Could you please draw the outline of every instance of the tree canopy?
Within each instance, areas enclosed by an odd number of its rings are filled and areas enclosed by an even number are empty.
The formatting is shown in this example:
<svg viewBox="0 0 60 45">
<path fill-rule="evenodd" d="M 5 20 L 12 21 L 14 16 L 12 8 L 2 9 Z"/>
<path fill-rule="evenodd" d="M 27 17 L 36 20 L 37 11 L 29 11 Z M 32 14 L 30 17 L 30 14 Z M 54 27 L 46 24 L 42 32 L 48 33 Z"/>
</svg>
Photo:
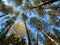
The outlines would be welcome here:
<svg viewBox="0 0 60 45">
<path fill-rule="evenodd" d="M 60 0 L 0 0 L 0 45 L 60 45 Z"/>
</svg>

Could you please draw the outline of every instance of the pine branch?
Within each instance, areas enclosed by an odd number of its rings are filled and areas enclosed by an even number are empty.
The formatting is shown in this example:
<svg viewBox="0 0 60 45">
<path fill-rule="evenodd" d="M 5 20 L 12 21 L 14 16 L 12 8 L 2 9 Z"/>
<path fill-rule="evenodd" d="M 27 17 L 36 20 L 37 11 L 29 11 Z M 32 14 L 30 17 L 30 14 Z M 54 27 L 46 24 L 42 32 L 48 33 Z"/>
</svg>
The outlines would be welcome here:
<svg viewBox="0 0 60 45">
<path fill-rule="evenodd" d="M 60 8 L 59 6 L 57 7 L 42 7 L 42 9 L 56 9 Z"/>
<path fill-rule="evenodd" d="M 58 1 L 60 0 L 49 0 L 51 1 L 46 1 L 41 3 L 41 4 L 36 5 L 32 7 L 29 8 L 32 9 L 45 5 L 51 3 Z"/>
</svg>

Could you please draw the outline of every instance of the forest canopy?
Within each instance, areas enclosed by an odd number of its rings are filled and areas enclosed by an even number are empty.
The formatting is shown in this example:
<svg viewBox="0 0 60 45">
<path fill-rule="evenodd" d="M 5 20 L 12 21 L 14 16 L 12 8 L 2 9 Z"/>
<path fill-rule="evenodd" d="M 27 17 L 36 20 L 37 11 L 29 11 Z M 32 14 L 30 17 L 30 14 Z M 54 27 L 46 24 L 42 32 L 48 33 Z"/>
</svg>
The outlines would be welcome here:
<svg viewBox="0 0 60 45">
<path fill-rule="evenodd" d="M 60 45 L 60 0 L 0 0 L 0 45 Z"/>
</svg>

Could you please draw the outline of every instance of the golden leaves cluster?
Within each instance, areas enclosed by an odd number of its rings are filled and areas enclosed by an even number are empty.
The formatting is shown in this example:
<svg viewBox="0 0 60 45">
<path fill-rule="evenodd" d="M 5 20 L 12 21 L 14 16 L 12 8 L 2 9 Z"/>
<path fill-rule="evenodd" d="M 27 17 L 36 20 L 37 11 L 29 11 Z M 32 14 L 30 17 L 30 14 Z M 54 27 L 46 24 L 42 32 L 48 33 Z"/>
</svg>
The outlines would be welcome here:
<svg viewBox="0 0 60 45">
<path fill-rule="evenodd" d="M 26 32 L 25 25 L 22 23 L 18 21 L 14 26 L 13 29 L 13 33 L 14 33 L 16 37 L 23 37 L 23 36 Z"/>
</svg>

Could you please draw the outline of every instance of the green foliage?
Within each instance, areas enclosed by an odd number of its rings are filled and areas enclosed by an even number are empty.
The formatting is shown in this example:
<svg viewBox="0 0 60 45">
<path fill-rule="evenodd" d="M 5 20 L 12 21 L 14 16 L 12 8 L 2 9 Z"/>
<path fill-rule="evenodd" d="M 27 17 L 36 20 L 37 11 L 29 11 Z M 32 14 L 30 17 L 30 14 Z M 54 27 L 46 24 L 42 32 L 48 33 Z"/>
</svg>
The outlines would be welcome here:
<svg viewBox="0 0 60 45">
<path fill-rule="evenodd" d="M 48 18 L 48 22 L 55 25 L 56 23 L 57 17 L 52 15 Z"/>
<path fill-rule="evenodd" d="M 37 23 L 36 27 L 39 29 L 43 29 L 44 27 L 44 23 L 41 21 Z"/>
<path fill-rule="evenodd" d="M 37 7 L 39 8 L 36 8 L 36 11 L 39 16 L 43 16 L 41 15 L 45 14 L 45 12 L 41 7 Z"/>
<path fill-rule="evenodd" d="M 51 1 L 49 0 L 32 0 L 32 3 L 31 0 L 8 0 L 9 2 L 9 4 L 7 5 L 4 3 L 2 3 L 2 13 L 8 13 L 10 16 L 8 18 L 6 14 L 5 19 L 2 15 L 3 18 L 0 18 L 2 20 L 0 22 L 3 23 L 6 23 L 6 27 L 4 29 L 0 29 L 1 30 L 3 30 L 0 35 L 1 36 L 0 39 L 0 43 L 2 43 L 0 45 L 10 45 L 10 43 L 13 45 L 27 45 L 27 42 L 24 38 L 24 34 L 27 33 L 28 41 L 29 44 L 31 45 L 30 42 L 35 45 L 37 45 L 38 41 L 36 40 L 38 39 L 39 41 L 43 41 L 45 45 L 55 45 L 56 42 L 60 43 L 60 33 L 57 29 L 53 28 L 51 31 L 53 31 L 54 35 L 50 34 L 50 30 L 50 26 L 53 25 L 55 26 L 60 24 L 57 20 L 57 18 L 59 10 L 56 8 L 52 8 L 48 11 L 47 7 L 48 8 L 53 7 L 52 3 L 48 3 L 50 4 L 46 3 L 46 1 Z M 35 35 L 31 32 L 30 28 L 29 30 L 28 28 L 25 21 L 27 21 L 27 19 L 29 20 L 28 24 L 29 22 L 31 26 L 32 25 L 33 28 L 35 25 L 35 30 L 36 28 L 40 31 L 38 35 L 37 33 L 37 37 L 39 38 L 36 39 L 37 38 L 33 36 Z M 24 22 L 24 24 L 23 24 L 20 22 L 15 22 L 15 21 L 18 16 L 18 20 L 19 19 L 18 15 L 21 14 L 21 17 L 19 18 L 22 18 Z M 37 18 L 35 17 L 31 17 L 29 18 L 27 17 L 28 16 L 24 14 L 31 14 L 29 15 L 30 17 L 32 13 L 33 15 L 34 16 L 35 16 L 34 12 L 35 13 L 40 16 L 42 16 L 41 19 L 37 16 Z M 10 29 L 10 31 L 13 30 L 11 35 L 10 36 L 6 36 L 6 35 Z M 46 38 L 42 37 L 44 38 L 41 37 L 40 32 L 43 32 L 41 33 L 45 35 L 42 35 L 48 37 Z M 47 14 L 45 13 L 49 14 L 48 17 L 49 15 L 49 19 L 46 19 L 48 18 L 43 16 Z M 12 14 L 15 15 L 12 19 L 11 17 L 13 16 L 11 16 Z M 45 18 L 47 22 L 44 22 L 44 20 Z M 45 4 L 40 6 L 40 4 L 43 4 L 43 3 Z M 12 4 L 12 6 L 7 6 L 11 4 Z M 23 11 L 17 11 L 21 9 Z M 35 6 L 36 4 L 37 8 L 33 6 Z M 4 26 L 2 25 L 4 24 L 0 25 L 2 27 Z M 51 25 L 48 24 L 49 22 L 50 24 Z M 47 27 L 45 25 L 46 23 Z M 3 38 L 1 38 L 2 37 L 3 35 Z M 43 38 L 45 39 L 44 41 Z M 46 11 L 45 9 L 46 7 Z M 47 29 L 48 27 L 49 29 Z M 31 42 L 30 40 L 31 38 Z M 34 8 L 31 8 L 32 7 Z M 15 10 L 16 9 L 18 10 Z M 47 31 L 44 31 L 45 30 Z"/>
<path fill-rule="evenodd" d="M 34 4 L 36 5 L 40 4 L 40 1 L 42 0 L 33 0 Z"/>
<path fill-rule="evenodd" d="M 25 21 L 27 18 L 27 16 L 23 13 L 22 15 L 21 13 L 21 18 Z"/>
<path fill-rule="evenodd" d="M 31 8 L 29 7 L 32 7 L 32 4 L 25 4 L 23 8 L 23 10 L 27 10 Z"/>
<path fill-rule="evenodd" d="M 30 19 L 30 23 L 36 23 L 40 21 L 40 20 L 34 17 L 31 17 Z"/>
<path fill-rule="evenodd" d="M 17 6 L 21 5 L 23 0 L 12 0 L 17 4 L 15 5 L 19 5 Z"/>
<path fill-rule="evenodd" d="M 35 5 L 37 2 L 37 0 L 34 0 Z"/>
<path fill-rule="evenodd" d="M 50 18 L 48 19 L 49 23 L 54 24 L 55 22 Z"/>
<path fill-rule="evenodd" d="M 47 13 L 50 15 L 58 15 L 57 11 L 55 10 L 49 10 Z"/>
<path fill-rule="evenodd" d="M 44 27 L 44 23 L 40 20 L 37 18 L 34 17 L 30 18 L 30 24 L 33 24 L 37 26 L 35 27 L 39 29 Z"/>
<path fill-rule="evenodd" d="M 14 12 L 14 10 L 12 6 L 9 6 L 2 4 L 2 8 L 4 12 L 7 12 L 13 14 Z"/>
<path fill-rule="evenodd" d="M 16 11 L 14 12 L 17 17 L 19 15 L 19 11 Z"/>
</svg>

